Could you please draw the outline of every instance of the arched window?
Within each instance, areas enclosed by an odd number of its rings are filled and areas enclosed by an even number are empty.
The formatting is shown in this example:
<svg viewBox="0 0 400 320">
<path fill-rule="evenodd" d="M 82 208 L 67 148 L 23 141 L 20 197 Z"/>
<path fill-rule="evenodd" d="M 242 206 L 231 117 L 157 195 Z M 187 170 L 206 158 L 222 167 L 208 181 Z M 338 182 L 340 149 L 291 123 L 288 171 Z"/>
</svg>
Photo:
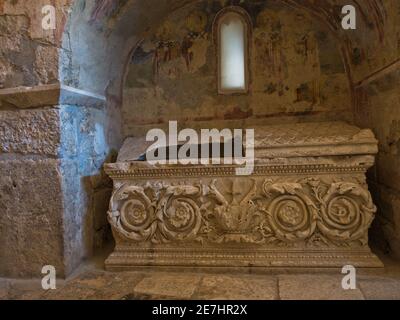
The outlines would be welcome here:
<svg viewBox="0 0 400 320">
<path fill-rule="evenodd" d="M 220 94 L 248 93 L 249 72 L 248 68 L 249 48 L 249 37 L 250 25 L 248 17 L 242 8 L 230 7 L 222 11 L 217 15 L 214 32 L 218 35 L 216 37 L 218 52 L 218 90 Z"/>
</svg>

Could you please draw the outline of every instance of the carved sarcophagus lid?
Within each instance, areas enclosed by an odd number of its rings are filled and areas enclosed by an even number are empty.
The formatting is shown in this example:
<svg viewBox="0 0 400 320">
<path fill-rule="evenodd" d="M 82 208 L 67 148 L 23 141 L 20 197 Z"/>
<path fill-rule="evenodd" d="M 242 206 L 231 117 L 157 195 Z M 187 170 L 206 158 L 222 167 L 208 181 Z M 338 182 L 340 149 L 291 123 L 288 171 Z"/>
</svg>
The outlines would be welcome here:
<svg viewBox="0 0 400 320">
<path fill-rule="evenodd" d="M 209 267 L 270 269 L 275 268 L 291 268 L 342 267 L 349 264 L 358 267 L 382 267 L 381 262 L 372 254 L 368 245 L 368 231 L 376 211 L 366 181 L 366 172 L 374 163 L 374 156 L 377 152 L 377 141 L 370 130 L 365 130 L 340 122 L 324 123 L 305 123 L 259 127 L 254 128 L 254 140 L 245 138 L 242 149 L 248 152 L 254 147 L 254 168 L 249 176 L 237 175 L 239 164 L 197 164 L 183 165 L 178 163 L 160 164 L 147 163 L 145 156 L 147 148 L 152 144 L 143 138 L 130 138 L 125 141 L 116 163 L 106 165 L 105 170 L 114 181 L 114 193 L 111 200 L 108 216 L 116 242 L 116 249 L 106 262 L 107 269 L 124 270 L 147 266 L 160 267 Z"/>
<path fill-rule="evenodd" d="M 255 149 L 258 158 L 277 158 L 310 157 L 362 155 L 374 155 L 378 153 L 378 143 L 372 131 L 368 129 L 361 129 L 343 122 L 325 122 L 321 123 L 305 123 L 278 125 L 255 128 Z"/>
</svg>

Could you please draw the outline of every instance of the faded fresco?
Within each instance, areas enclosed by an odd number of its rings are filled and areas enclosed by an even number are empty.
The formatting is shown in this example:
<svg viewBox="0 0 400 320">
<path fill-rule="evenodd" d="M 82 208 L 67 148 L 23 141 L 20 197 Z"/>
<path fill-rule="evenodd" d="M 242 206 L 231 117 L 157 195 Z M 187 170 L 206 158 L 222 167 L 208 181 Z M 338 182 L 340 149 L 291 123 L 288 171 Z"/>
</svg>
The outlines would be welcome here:
<svg viewBox="0 0 400 320">
<path fill-rule="evenodd" d="M 368 77 L 372 73 L 377 72 L 391 64 L 400 58 L 400 24 L 398 23 L 400 16 L 400 1 L 370 1 L 365 1 L 365 5 L 357 8 L 359 12 L 358 26 L 356 31 L 345 33 L 349 40 L 347 43 L 347 51 L 350 53 L 354 82 L 357 83 Z"/>
<path fill-rule="evenodd" d="M 250 80 L 250 90 L 248 94 L 232 96 L 217 95 L 217 50 L 214 44 L 212 26 L 215 15 L 222 8 L 219 1 L 210 1 L 190 6 L 180 10 L 172 15 L 142 41 L 134 52 L 128 74 L 124 94 L 123 114 L 125 135 L 134 135 L 138 126 L 149 126 L 162 124 L 170 120 L 177 120 L 181 123 L 195 121 L 215 122 L 228 120 L 233 123 L 245 120 L 264 123 L 270 119 L 293 117 L 323 120 L 337 118 L 351 120 L 351 102 L 349 86 L 339 47 L 326 27 L 302 11 L 293 9 L 281 4 L 250 3 L 244 6 L 251 16 L 253 27 L 249 60 Z"/>
</svg>

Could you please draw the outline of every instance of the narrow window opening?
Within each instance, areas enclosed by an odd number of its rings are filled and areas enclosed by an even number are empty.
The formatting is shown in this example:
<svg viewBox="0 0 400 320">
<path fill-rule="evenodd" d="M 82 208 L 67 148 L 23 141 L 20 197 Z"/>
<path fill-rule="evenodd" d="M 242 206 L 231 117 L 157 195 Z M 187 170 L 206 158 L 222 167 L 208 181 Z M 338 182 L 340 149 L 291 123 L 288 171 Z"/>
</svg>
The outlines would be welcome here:
<svg viewBox="0 0 400 320">
<path fill-rule="evenodd" d="M 241 14 L 227 11 L 229 12 L 223 14 L 218 20 L 219 71 L 218 82 L 219 80 L 219 92 L 223 94 L 242 93 L 246 93 L 248 90 L 248 68 L 247 64 L 248 58 L 248 41 L 247 37 L 248 31 L 248 24 Z"/>
</svg>

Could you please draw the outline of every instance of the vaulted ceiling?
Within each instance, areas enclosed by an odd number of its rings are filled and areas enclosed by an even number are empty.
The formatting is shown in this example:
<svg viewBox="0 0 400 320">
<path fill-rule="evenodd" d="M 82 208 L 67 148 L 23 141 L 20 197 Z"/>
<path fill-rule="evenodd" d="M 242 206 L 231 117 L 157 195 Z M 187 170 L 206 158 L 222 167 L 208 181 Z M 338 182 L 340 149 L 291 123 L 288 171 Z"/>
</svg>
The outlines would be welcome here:
<svg viewBox="0 0 400 320">
<path fill-rule="evenodd" d="M 276 2 L 282 2 L 295 8 L 300 8 L 309 11 L 327 22 L 333 30 L 341 31 L 340 24 L 341 9 L 345 5 L 352 4 L 359 10 L 361 19 L 367 25 L 383 36 L 383 28 L 386 16 L 386 12 L 383 0 L 273 0 Z M 116 1 L 112 0 L 98 0 L 93 8 L 91 15 L 91 21 L 106 19 L 107 20 L 116 20 L 120 14 L 128 14 L 129 7 L 139 10 L 143 6 L 137 2 L 139 1 L 131 0 Z M 169 0 L 167 11 L 172 12 L 191 3 L 198 2 L 198 0 Z M 220 0 L 222 5 L 237 4 L 242 4 L 247 1 Z M 162 5 L 154 7 L 149 11 L 146 10 L 145 14 L 151 16 L 151 11 L 161 11 Z M 261 0 L 251 0 L 247 2 L 266 2 Z"/>
<path fill-rule="evenodd" d="M 68 49 L 60 63 L 79 68 L 76 72 L 72 71 L 67 74 L 62 74 L 63 81 L 72 85 L 100 93 L 106 93 L 118 96 L 123 80 L 121 76 L 126 68 L 132 50 L 145 33 L 159 24 L 169 15 L 173 12 L 185 6 L 199 1 L 197 0 L 97 0 L 93 2 L 89 2 L 82 0 L 75 0 L 69 22 L 66 27 L 64 46 Z M 385 37 L 385 25 L 387 14 L 386 1 L 381 0 L 222 0 L 202 0 L 206 1 L 220 1 L 222 5 L 245 5 L 246 1 L 259 3 L 267 1 L 285 4 L 297 10 L 305 10 L 328 25 L 332 32 L 338 40 L 349 65 L 351 65 L 351 52 L 355 46 L 363 46 L 363 42 L 373 39 L 377 41 L 383 41 Z M 343 5 L 353 4 L 358 10 L 359 14 L 358 24 L 362 34 L 346 33 L 341 27 L 341 10 Z M 349 77 L 352 82 L 351 66 L 348 66 Z"/>
</svg>

